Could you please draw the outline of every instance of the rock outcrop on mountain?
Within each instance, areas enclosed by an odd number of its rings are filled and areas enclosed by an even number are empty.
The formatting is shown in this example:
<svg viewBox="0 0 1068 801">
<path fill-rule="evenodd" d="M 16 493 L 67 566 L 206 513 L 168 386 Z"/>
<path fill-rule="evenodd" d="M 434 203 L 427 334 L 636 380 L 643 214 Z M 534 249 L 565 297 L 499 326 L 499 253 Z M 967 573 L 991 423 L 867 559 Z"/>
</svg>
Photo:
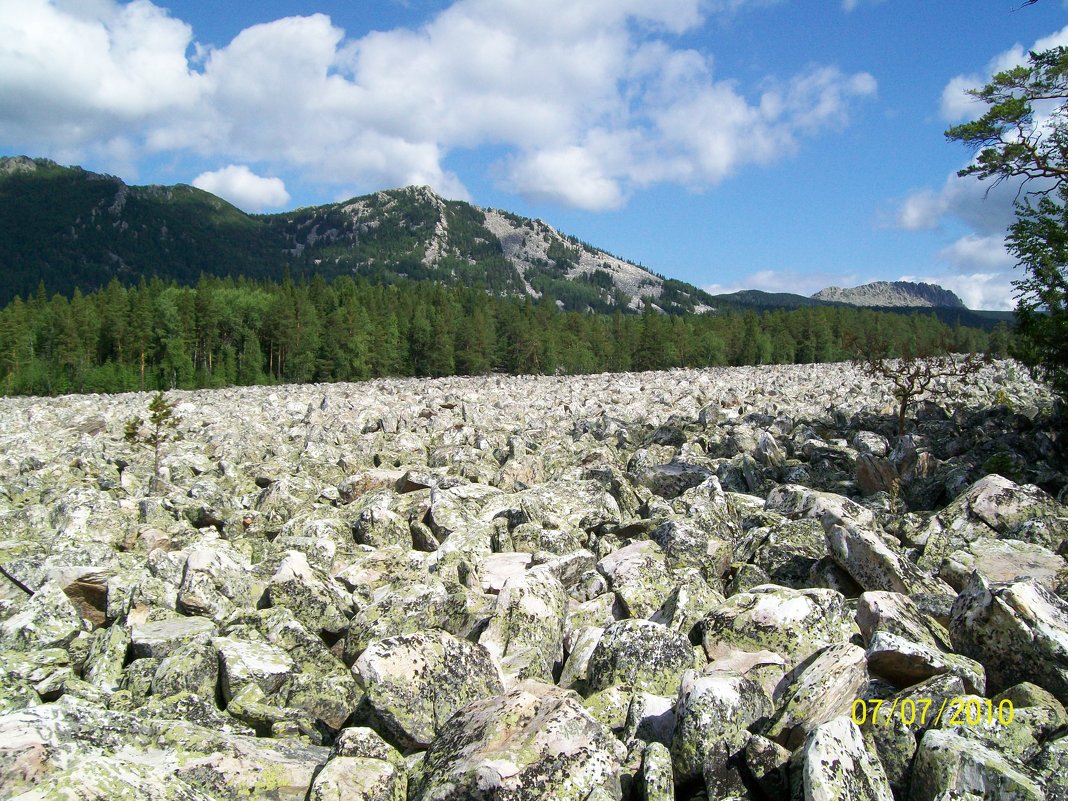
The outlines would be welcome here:
<svg viewBox="0 0 1068 801">
<path fill-rule="evenodd" d="M 124 439 L 126 420 L 145 413 L 147 394 L 0 399 L 0 797 L 19 799 L 497 799 L 894 799 L 1064 797 L 1068 767 L 1068 509 L 1062 504 L 1067 478 L 1049 393 L 1011 362 L 998 362 L 918 413 L 906 437 L 897 438 L 891 393 L 849 365 L 775 366 L 578 377 L 482 377 L 172 392 L 181 438 L 163 444 L 159 481 L 153 480 L 152 453 Z M 860 479 L 873 459 L 890 487 Z"/>
<path fill-rule="evenodd" d="M 831 301 L 866 307 L 915 307 L 932 308 L 936 307 L 965 308 L 964 303 L 956 294 L 939 286 L 921 282 L 898 281 L 894 282 L 878 281 L 851 288 L 828 287 L 814 294 L 812 298 L 824 301 Z"/>
</svg>

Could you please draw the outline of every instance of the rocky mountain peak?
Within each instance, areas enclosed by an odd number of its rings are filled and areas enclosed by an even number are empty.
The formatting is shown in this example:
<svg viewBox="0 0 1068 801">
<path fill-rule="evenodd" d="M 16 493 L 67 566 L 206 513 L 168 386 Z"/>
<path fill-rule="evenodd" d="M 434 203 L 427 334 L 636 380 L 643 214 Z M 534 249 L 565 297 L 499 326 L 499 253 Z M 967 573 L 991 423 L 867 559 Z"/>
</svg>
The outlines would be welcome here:
<svg viewBox="0 0 1068 801">
<path fill-rule="evenodd" d="M 831 301 L 866 307 L 920 307 L 925 308 L 944 307 L 965 308 L 965 304 L 956 294 L 937 285 L 920 282 L 898 281 L 894 282 L 878 281 L 851 288 L 829 287 L 819 291 L 810 297 L 818 300 Z"/>
</svg>

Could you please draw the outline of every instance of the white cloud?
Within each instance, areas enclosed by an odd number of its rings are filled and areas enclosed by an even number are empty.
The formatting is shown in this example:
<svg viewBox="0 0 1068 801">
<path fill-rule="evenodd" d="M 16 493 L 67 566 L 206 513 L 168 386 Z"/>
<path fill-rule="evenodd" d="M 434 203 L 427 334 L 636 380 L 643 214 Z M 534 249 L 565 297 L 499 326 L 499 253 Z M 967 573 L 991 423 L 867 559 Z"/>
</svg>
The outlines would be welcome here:
<svg viewBox="0 0 1068 801">
<path fill-rule="evenodd" d="M 802 272 L 788 270 L 765 270 L 754 272 L 728 284 L 713 283 L 701 287 L 711 294 L 726 294 L 748 289 L 760 290 L 771 293 L 789 293 L 809 296 L 825 288 L 833 286 L 844 287 L 853 287 L 875 279 L 862 277 L 856 273 Z"/>
<path fill-rule="evenodd" d="M 961 221 L 984 235 L 1003 233 L 1015 218 L 1014 203 L 1018 198 L 1022 199 L 1019 181 L 983 182 L 974 177 L 960 178 L 953 172 L 946 179 L 942 187 L 938 189 L 925 188 L 914 191 L 901 201 L 894 213 L 893 226 L 908 230 L 931 230 L 939 228 L 950 218 Z"/>
<path fill-rule="evenodd" d="M 936 284 L 957 294 L 968 308 L 978 310 L 1011 310 L 1016 306 L 1013 297 L 1012 277 L 1011 273 L 999 272 L 979 272 L 968 274 L 941 274 L 917 276 L 911 275 L 902 276 L 898 280 Z"/>
<path fill-rule="evenodd" d="M 224 198 L 245 211 L 254 212 L 281 207 L 288 203 L 290 198 L 283 181 L 275 177 L 268 178 L 257 175 L 244 165 L 229 165 L 218 170 L 203 173 L 193 180 L 193 186 Z"/>
<path fill-rule="evenodd" d="M 862 4 L 876 5 L 885 1 L 883 0 L 842 0 L 842 8 L 846 13 L 853 11 Z"/>
<path fill-rule="evenodd" d="M 1009 271 L 1017 261 L 1006 249 L 1003 235 L 982 236 L 969 234 L 960 238 L 939 252 L 939 257 L 953 265 L 962 272 L 981 270 L 986 271 Z"/>
<path fill-rule="evenodd" d="M 643 0 L 542 0 L 458 0 L 418 30 L 397 29 L 350 39 L 324 15 L 285 18 L 245 29 L 226 46 L 208 50 L 194 41 L 190 27 L 150 2 L 0 0 L 0 141 L 63 153 L 104 153 L 125 141 L 130 156 L 186 150 L 215 161 L 255 164 L 277 173 L 290 169 L 323 184 L 367 189 L 423 182 L 452 197 L 467 197 L 461 180 L 442 165 L 453 150 L 491 146 L 506 154 L 495 172 L 508 189 L 589 209 L 618 208 L 637 189 L 665 181 L 705 189 L 750 164 L 768 164 L 795 153 L 803 139 L 844 125 L 856 100 L 875 93 L 874 78 L 821 66 L 767 83 L 754 98 L 713 73 L 710 56 L 676 46 L 669 37 L 694 30 L 707 10 L 730 11 L 769 0 L 666 0 L 654 4 Z"/>
<path fill-rule="evenodd" d="M 976 118 L 983 112 L 976 99 L 967 94 L 967 90 L 979 88 L 986 84 L 995 74 L 1026 63 L 1029 51 L 1041 52 L 1055 47 L 1068 45 L 1068 25 L 1066 27 L 1046 37 L 1037 40 L 1029 50 L 1018 44 L 998 54 L 988 62 L 984 75 L 968 74 L 955 76 L 944 87 L 941 100 L 941 115 L 946 121 L 955 123 Z"/>
<path fill-rule="evenodd" d="M 159 114 L 192 109 L 201 97 L 201 78 L 189 68 L 184 54 L 193 36 L 190 27 L 145 0 L 123 5 L 110 2 L 57 6 L 43 0 L 0 0 L 0 129 L 0 137 L 8 141 L 27 139 L 54 147 L 82 146 L 120 135 L 127 127 L 147 124 Z"/>
</svg>

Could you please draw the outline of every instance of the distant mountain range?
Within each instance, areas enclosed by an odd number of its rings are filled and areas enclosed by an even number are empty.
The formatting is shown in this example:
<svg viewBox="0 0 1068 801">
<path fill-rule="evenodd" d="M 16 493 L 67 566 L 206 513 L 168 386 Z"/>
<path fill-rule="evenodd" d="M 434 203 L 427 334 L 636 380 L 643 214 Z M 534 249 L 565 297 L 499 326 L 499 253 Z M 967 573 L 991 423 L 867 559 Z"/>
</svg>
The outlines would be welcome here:
<svg viewBox="0 0 1068 801">
<path fill-rule="evenodd" d="M 278 280 L 287 275 L 332 279 L 341 275 L 362 276 L 379 283 L 407 279 L 478 285 L 497 294 L 550 295 L 566 309 L 599 311 L 640 310 L 647 301 L 664 312 L 706 312 L 718 309 L 771 309 L 829 305 L 877 307 L 907 312 L 932 311 L 945 321 L 987 327 L 1012 318 L 1011 313 L 969 311 L 954 293 L 929 284 L 878 282 L 851 289 L 827 288 L 810 297 L 753 290 L 714 296 L 690 284 L 665 277 L 564 234 L 544 222 L 439 197 L 426 186 L 387 190 L 341 202 L 267 215 L 249 215 L 219 197 L 190 186 L 129 186 L 117 177 L 56 164 L 49 160 L 18 156 L 0 158 L 0 304 L 34 293 L 42 280 L 49 293 L 96 290 L 115 278 L 127 284 L 157 276 L 193 285 L 201 274 Z"/>
<path fill-rule="evenodd" d="M 833 301 L 869 308 L 887 307 L 950 308 L 965 308 L 963 301 L 953 292 L 932 284 L 900 281 L 894 282 L 878 281 L 852 288 L 829 287 L 819 291 L 812 296 L 815 300 Z"/>
<path fill-rule="evenodd" d="M 916 295 L 904 299 L 900 294 L 875 296 L 873 300 L 878 302 L 864 302 L 873 295 L 865 288 L 887 283 L 878 282 L 857 288 L 862 291 L 849 302 L 845 300 L 829 300 L 820 298 L 830 290 L 822 290 L 811 297 L 789 293 L 771 293 L 758 290 L 744 290 L 727 294 L 711 295 L 711 301 L 719 309 L 750 309 L 756 311 L 824 306 L 849 306 L 879 309 L 883 311 L 907 314 L 933 314 L 944 322 L 951 325 L 958 324 L 990 330 L 1002 322 L 1010 324 L 1014 321 L 1014 312 L 1008 311 L 968 310 L 955 294 L 934 285 L 903 282 L 893 282 L 903 293 L 907 287 L 920 287 Z M 957 301 L 952 305 L 919 305 L 922 299 L 935 293 L 944 293 Z M 909 301 L 898 305 L 887 305 L 891 299 Z M 850 291 L 830 288 L 837 293 Z"/>
<path fill-rule="evenodd" d="M 0 158 L 0 303 L 33 293 L 42 279 L 50 293 L 97 289 L 115 278 L 127 283 L 154 276 L 193 284 L 201 274 L 281 279 L 287 271 L 294 277 L 357 275 L 388 282 L 402 278 L 480 285 L 497 294 L 551 295 L 566 308 L 599 311 L 642 308 L 646 299 L 665 312 L 709 312 L 711 296 L 690 284 L 664 277 L 561 233 L 544 222 L 441 198 L 426 187 L 408 187 L 279 214 L 249 215 L 216 196 L 190 186 L 129 186 L 116 177 L 21 156 Z"/>
</svg>

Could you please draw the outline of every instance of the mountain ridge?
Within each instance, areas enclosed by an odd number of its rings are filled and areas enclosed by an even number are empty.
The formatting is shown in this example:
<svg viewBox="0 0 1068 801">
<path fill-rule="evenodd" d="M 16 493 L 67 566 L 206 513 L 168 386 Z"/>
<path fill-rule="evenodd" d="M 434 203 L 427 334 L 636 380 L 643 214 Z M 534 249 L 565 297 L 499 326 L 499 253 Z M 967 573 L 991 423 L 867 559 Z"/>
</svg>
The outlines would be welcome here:
<svg viewBox="0 0 1068 801">
<path fill-rule="evenodd" d="M 814 293 L 811 297 L 817 300 L 838 302 L 850 305 L 872 308 L 886 307 L 955 308 L 967 308 L 961 299 L 953 292 L 937 285 L 921 282 L 897 281 L 877 281 L 850 288 L 828 287 Z"/>
<path fill-rule="evenodd" d="M 279 279 L 287 272 L 330 279 L 346 274 L 387 282 L 405 278 L 482 286 L 498 294 L 552 295 L 563 308 L 595 311 L 640 310 L 647 301 L 664 312 L 703 312 L 712 310 L 707 293 L 685 282 L 669 279 L 564 234 L 546 222 L 439 197 L 428 187 L 410 186 L 275 214 L 250 215 L 212 194 L 184 184 L 169 186 L 130 186 L 117 177 L 22 156 L 0 158 L 0 258 L 5 280 L 0 290 L 0 303 L 34 292 L 40 279 L 51 293 L 100 288 L 113 278 L 128 282 L 157 275 L 189 284 L 203 274 Z"/>
</svg>

